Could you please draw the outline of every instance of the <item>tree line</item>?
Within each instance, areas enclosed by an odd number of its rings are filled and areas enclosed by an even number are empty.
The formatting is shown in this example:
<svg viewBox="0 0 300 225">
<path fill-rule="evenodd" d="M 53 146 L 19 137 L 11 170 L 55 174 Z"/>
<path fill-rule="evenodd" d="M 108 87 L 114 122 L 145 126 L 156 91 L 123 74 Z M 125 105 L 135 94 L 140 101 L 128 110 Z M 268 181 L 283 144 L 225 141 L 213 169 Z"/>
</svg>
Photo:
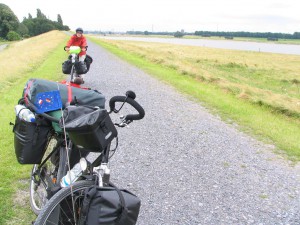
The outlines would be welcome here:
<svg viewBox="0 0 300 225">
<path fill-rule="evenodd" d="M 300 39 L 300 32 L 294 32 L 293 34 L 281 33 L 276 33 L 266 32 L 262 33 L 258 32 L 242 32 L 244 31 L 238 32 L 229 32 L 221 31 L 223 32 L 215 31 L 205 31 L 185 32 L 182 29 L 181 31 L 171 32 L 159 32 L 139 31 L 127 31 L 126 34 L 135 35 L 168 35 L 176 37 L 182 37 L 185 35 L 193 35 L 206 37 L 215 36 L 219 37 L 223 37 L 231 39 L 234 37 L 246 37 L 257 38 L 278 39 Z"/>
<path fill-rule="evenodd" d="M 18 18 L 14 13 L 7 5 L 0 3 L 0 39 L 8 40 L 11 41 L 34 36 L 53 30 L 70 30 L 69 26 L 63 25 L 62 17 L 59 13 L 57 16 L 57 21 L 53 21 L 49 19 L 42 13 L 40 9 L 37 9 L 37 13 L 35 18 L 29 13 L 27 18 L 24 17 L 22 22 L 19 22 Z"/>
<path fill-rule="evenodd" d="M 236 32 L 223 32 L 203 31 L 195 31 L 195 35 L 207 37 L 209 36 L 228 37 L 246 37 L 257 38 L 261 38 L 286 39 L 300 39 L 300 32 L 294 32 L 293 34 L 281 33 L 261 32 L 263 33 L 257 32 L 242 32 L 244 31 Z"/>
</svg>

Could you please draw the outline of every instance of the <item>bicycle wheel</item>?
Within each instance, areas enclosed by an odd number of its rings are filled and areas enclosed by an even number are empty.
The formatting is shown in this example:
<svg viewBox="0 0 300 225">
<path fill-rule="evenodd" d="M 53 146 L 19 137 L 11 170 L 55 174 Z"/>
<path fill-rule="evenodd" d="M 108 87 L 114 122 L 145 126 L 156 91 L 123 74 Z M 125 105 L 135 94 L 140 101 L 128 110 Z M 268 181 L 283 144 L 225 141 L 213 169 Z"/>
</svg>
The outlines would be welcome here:
<svg viewBox="0 0 300 225">
<path fill-rule="evenodd" d="M 79 181 L 74 183 L 72 187 L 72 192 L 71 187 L 67 187 L 62 189 L 53 196 L 47 203 L 42 210 L 34 224 L 37 225 L 48 225 L 52 224 L 59 225 L 77 225 L 79 220 L 80 212 L 84 196 L 84 192 L 86 188 L 91 186 L 91 185 L 95 184 L 95 181 L 88 180 Z M 74 201 L 74 207 L 72 206 Z"/>
<path fill-rule="evenodd" d="M 39 165 L 35 164 L 33 167 L 31 174 L 30 187 L 30 205 L 33 212 L 38 215 L 43 207 L 51 196 L 51 191 L 55 191 L 53 187 L 59 187 L 59 182 L 62 177 L 66 174 L 66 170 L 64 164 L 66 164 L 66 159 L 64 147 L 61 140 L 56 136 L 52 136 L 48 144 L 46 151 L 44 155 L 44 159 L 42 161 L 43 164 Z M 52 152 L 54 153 L 45 161 L 45 158 Z"/>
</svg>

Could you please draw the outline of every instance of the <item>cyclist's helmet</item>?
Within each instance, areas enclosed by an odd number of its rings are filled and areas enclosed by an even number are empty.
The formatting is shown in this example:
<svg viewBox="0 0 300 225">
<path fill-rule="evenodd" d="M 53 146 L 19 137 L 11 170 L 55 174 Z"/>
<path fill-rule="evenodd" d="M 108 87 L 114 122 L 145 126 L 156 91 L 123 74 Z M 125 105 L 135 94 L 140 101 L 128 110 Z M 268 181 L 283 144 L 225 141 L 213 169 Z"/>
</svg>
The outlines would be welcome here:
<svg viewBox="0 0 300 225">
<path fill-rule="evenodd" d="M 81 28 L 77 28 L 76 31 L 76 33 L 81 33 L 82 34 L 83 33 L 83 29 Z"/>
</svg>

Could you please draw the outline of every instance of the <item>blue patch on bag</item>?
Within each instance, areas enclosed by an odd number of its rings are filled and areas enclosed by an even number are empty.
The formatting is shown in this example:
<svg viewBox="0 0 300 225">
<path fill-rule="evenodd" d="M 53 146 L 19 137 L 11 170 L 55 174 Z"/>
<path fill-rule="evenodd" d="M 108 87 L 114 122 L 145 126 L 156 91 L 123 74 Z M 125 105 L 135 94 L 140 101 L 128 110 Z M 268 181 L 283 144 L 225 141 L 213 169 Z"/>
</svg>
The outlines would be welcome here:
<svg viewBox="0 0 300 225">
<path fill-rule="evenodd" d="M 54 90 L 56 91 L 42 92 L 37 94 L 36 97 L 34 104 L 37 108 L 36 114 L 37 113 L 42 113 L 56 110 L 62 108 L 62 103 L 60 93 L 58 90 Z"/>
</svg>

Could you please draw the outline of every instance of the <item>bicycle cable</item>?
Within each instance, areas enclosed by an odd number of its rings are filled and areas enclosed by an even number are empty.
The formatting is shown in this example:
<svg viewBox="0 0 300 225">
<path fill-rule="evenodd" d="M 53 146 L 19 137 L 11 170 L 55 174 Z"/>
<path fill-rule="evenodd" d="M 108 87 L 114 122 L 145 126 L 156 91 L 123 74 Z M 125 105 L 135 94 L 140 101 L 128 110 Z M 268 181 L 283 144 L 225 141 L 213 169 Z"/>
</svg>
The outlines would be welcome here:
<svg viewBox="0 0 300 225">
<path fill-rule="evenodd" d="M 112 152 L 112 154 L 109 154 L 109 159 L 111 159 L 113 155 L 114 155 L 118 147 L 118 137 L 116 137 L 116 145 L 114 149 L 108 151 Z"/>
<path fill-rule="evenodd" d="M 70 170 L 71 170 L 70 166 L 69 153 L 69 147 L 67 141 L 67 136 L 65 127 L 65 123 L 63 115 L 63 111 L 62 107 L 60 108 L 62 117 L 61 116 L 62 125 L 63 123 L 64 138 L 66 149 L 65 147 L 67 155 L 68 170 L 70 182 L 71 195 L 73 211 L 74 221 L 75 219 L 75 224 L 77 224 L 75 210 L 75 205 L 73 189 L 73 185 L 71 181 L 71 175 Z M 58 90 L 59 92 L 59 86 L 57 83 Z M 71 145 L 70 147 L 72 147 Z"/>
<path fill-rule="evenodd" d="M 126 101 L 128 97 L 127 95 L 124 101 L 118 110 L 114 109 L 113 112 L 115 113 L 119 113 L 120 111 L 123 107 L 126 102 Z"/>
</svg>

